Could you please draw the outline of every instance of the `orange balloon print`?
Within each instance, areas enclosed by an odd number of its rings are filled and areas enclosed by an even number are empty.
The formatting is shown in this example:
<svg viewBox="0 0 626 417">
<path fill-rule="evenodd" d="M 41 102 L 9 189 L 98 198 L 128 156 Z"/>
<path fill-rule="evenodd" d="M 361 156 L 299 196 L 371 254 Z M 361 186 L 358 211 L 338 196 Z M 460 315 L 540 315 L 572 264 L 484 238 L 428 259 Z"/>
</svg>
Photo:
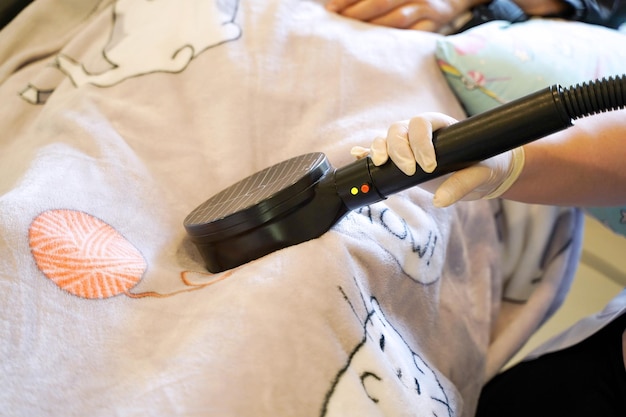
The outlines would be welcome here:
<svg viewBox="0 0 626 417">
<path fill-rule="evenodd" d="M 62 289 L 76 296 L 91 299 L 100 299 L 128 293 L 141 279 L 147 267 L 146 261 L 141 254 L 133 245 L 111 226 L 96 218 L 83 212 L 71 210 L 50 210 L 39 215 L 32 223 L 29 230 L 29 242 L 31 250 L 38 267 L 46 276 Z"/>
</svg>

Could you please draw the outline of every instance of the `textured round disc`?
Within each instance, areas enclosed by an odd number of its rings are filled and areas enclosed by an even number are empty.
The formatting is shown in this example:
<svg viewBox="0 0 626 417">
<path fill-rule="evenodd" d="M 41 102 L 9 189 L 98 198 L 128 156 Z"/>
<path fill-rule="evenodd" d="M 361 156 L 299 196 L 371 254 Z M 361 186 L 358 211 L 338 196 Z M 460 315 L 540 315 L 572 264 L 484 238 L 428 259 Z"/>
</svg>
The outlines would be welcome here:
<svg viewBox="0 0 626 417">
<path fill-rule="evenodd" d="M 263 223 L 269 219 L 291 209 L 289 202 L 295 196 L 313 185 L 331 168 L 326 156 L 322 153 L 310 153 L 286 160 L 256 173 L 230 186 L 207 200 L 191 212 L 184 221 L 184 225 L 188 233 L 192 236 L 201 237 L 216 233 L 225 231 L 236 226 L 236 230 L 251 228 Z"/>
</svg>

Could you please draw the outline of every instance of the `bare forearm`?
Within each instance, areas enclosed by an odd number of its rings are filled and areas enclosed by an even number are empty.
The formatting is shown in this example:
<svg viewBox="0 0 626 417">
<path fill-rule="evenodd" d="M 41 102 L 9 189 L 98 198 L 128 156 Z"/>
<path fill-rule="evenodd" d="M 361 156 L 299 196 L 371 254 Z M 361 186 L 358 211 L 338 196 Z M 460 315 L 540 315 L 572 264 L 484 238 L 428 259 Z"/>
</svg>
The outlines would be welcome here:
<svg viewBox="0 0 626 417">
<path fill-rule="evenodd" d="M 532 203 L 585 206 L 605 206 L 626 204 L 626 111 L 622 110 L 596 115 L 580 120 L 571 128 L 525 146 L 526 162 L 523 170 L 517 181 L 502 197 Z"/>
</svg>

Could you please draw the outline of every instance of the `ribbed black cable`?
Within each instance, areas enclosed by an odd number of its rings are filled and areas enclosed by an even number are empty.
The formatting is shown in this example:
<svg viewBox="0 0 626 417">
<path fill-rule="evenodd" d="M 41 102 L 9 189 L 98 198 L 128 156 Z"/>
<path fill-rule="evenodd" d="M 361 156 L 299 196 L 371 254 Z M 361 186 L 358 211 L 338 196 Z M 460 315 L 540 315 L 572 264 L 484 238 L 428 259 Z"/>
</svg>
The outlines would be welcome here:
<svg viewBox="0 0 626 417">
<path fill-rule="evenodd" d="M 614 110 L 626 107 L 626 75 L 606 78 L 587 83 L 579 84 L 572 87 L 562 89 L 561 94 L 567 113 L 573 120 L 598 113 Z"/>
</svg>

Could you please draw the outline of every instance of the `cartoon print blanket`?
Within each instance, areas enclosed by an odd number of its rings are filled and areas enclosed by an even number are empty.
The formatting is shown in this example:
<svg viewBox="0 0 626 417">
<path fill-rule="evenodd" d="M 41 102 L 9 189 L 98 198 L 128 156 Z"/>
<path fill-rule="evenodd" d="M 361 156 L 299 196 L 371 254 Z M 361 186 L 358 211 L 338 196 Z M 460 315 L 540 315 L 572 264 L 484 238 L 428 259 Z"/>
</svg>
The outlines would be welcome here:
<svg viewBox="0 0 626 417">
<path fill-rule="evenodd" d="M 435 64 L 434 51 L 437 35 L 388 29 L 346 20 L 326 12 L 317 1 L 157 0 L 36 0 L 0 33 L 0 392 L 1 414 L 15 416 L 193 416 L 317 416 L 352 415 L 471 416 L 481 384 L 505 362 L 559 302 L 570 281 L 580 245 L 580 215 L 574 210 L 481 201 L 442 210 L 431 207 L 429 194 L 416 188 L 351 213 L 323 236 L 219 274 L 208 273 L 181 225 L 186 215 L 201 202 L 233 182 L 277 162 L 306 152 L 323 151 L 336 167 L 350 162 L 350 147 L 367 144 L 392 122 L 426 111 L 442 111 L 462 119 L 464 114 Z"/>
</svg>

